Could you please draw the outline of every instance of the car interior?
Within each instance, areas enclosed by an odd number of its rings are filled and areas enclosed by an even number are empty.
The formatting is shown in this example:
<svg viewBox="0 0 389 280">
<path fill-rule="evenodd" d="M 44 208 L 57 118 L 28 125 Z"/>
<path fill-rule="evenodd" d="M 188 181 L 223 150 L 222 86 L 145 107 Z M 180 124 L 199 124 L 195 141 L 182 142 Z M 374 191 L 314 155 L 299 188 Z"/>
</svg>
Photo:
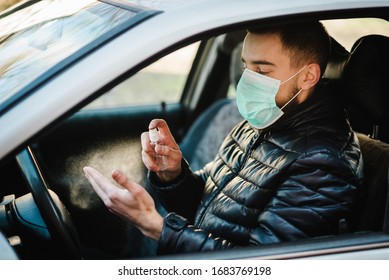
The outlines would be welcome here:
<svg viewBox="0 0 389 280">
<path fill-rule="evenodd" d="M 235 87 L 240 77 L 242 64 L 240 56 L 245 30 L 232 31 L 218 36 L 209 36 L 201 42 L 179 104 L 164 103 L 145 106 L 101 109 L 79 110 L 48 130 L 35 137 L 28 147 L 0 167 L 0 177 L 13 179 L 3 182 L 0 191 L 0 229 L 10 242 L 12 236 L 20 236 L 12 245 L 21 259 L 59 258 L 118 259 L 146 258 L 155 256 L 157 243 L 142 236 L 135 227 L 108 211 L 85 178 L 81 168 L 86 165 L 94 166 L 108 177 L 112 168 L 120 168 L 134 180 L 145 186 L 155 199 L 160 214 L 167 213 L 147 184 L 147 172 L 141 160 L 140 134 L 146 130 L 151 119 L 162 118 L 166 120 L 192 170 L 197 170 L 213 159 L 224 138 L 234 126 L 242 120 L 233 98 L 227 97 L 228 87 Z M 323 77 L 331 86 L 347 110 L 350 122 L 359 139 L 364 160 L 364 191 L 355 210 L 350 218 L 339 222 L 339 236 L 335 237 L 333 244 L 341 238 L 379 232 L 389 241 L 389 136 L 387 103 L 389 87 L 386 81 L 388 60 L 389 37 L 374 34 L 360 37 L 349 51 L 333 38 L 331 42 L 331 57 Z M 63 235 L 60 240 L 70 241 L 52 247 L 51 236 L 38 212 L 34 214 L 27 185 L 35 184 L 34 180 L 41 180 L 38 185 L 47 185 L 55 202 L 46 201 L 47 207 L 60 208 L 59 214 L 65 222 L 58 225 L 56 235 Z M 34 166 L 39 169 L 31 171 L 42 174 L 40 178 L 31 178 L 25 174 L 32 173 L 24 166 Z M 30 209 L 30 217 L 23 217 L 22 208 Z M 41 213 L 45 222 L 50 218 Z M 373 238 L 365 242 L 374 242 Z"/>
</svg>

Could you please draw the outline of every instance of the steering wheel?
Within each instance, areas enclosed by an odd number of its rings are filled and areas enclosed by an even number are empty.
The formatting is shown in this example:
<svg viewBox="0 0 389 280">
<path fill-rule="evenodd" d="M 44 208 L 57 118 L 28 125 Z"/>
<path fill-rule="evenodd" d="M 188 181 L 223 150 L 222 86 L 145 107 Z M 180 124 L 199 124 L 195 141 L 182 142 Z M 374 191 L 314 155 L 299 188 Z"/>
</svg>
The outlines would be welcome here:
<svg viewBox="0 0 389 280">
<path fill-rule="evenodd" d="M 80 243 L 74 225 L 68 212 L 65 207 L 54 192 L 49 189 L 42 172 L 30 146 L 22 150 L 16 157 L 19 166 L 26 180 L 28 187 L 31 192 L 36 205 L 54 241 L 60 246 L 65 258 L 74 259 L 82 259 L 81 254 Z"/>
</svg>

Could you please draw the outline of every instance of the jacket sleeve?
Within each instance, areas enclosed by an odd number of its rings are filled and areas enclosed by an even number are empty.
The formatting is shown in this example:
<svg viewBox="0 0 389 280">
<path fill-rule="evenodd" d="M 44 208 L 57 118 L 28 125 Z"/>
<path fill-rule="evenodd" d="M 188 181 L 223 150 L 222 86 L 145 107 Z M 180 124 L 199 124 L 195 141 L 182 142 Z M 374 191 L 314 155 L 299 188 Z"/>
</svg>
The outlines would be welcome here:
<svg viewBox="0 0 389 280">
<path fill-rule="evenodd" d="M 189 166 L 184 159 L 182 162 L 182 173 L 175 181 L 164 183 L 160 182 L 154 172 L 149 172 L 149 178 L 152 188 L 156 191 L 158 198 L 169 213 L 164 219 L 164 224 L 160 239 L 158 243 L 158 249 L 157 253 L 160 255 L 178 253 L 206 251 L 220 250 L 235 247 L 235 245 L 225 240 L 213 236 L 209 233 L 192 225 L 193 221 L 203 193 L 205 181 L 209 174 L 209 165 L 194 173 L 190 170 Z"/>
<path fill-rule="evenodd" d="M 173 181 L 164 183 L 159 180 L 154 172 L 149 172 L 149 179 L 151 187 L 153 188 L 162 204 L 168 212 L 175 212 L 191 221 L 193 221 L 196 212 L 199 205 L 204 188 L 205 181 L 207 176 L 207 167 L 195 173 L 193 173 L 190 169 L 188 164 L 184 158 L 182 161 L 182 172 L 180 176 Z"/>
<path fill-rule="evenodd" d="M 235 247 L 235 245 L 228 241 L 220 238 L 215 237 L 211 234 L 190 224 L 188 220 L 173 212 L 167 215 L 164 219 L 163 229 L 158 244 L 157 254 L 159 255 L 179 253 L 185 253 L 207 251 L 221 250 Z"/>
<path fill-rule="evenodd" d="M 337 234 L 339 221 L 347 217 L 353 204 L 358 188 L 361 184 L 362 160 L 356 164 L 357 171 L 350 167 L 346 161 L 339 157 L 325 153 L 315 153 L 302 156 L 292 164 L 285 175 L 285 179 L 275 190 L 273 196 L 264 210 L 259 216 L 257 225 L 250 234 L 250 239 L 247 246 L 255 246 L 318 236 Z M 170 213 L 164 220 L 164 225 L 158 245 L 158 254 L 164 254 L 218 250 L 233 248 L 238 246 L 226 240 L 216 237 L 209 233 L 193 226 L 184 218 L 174 213 Z"/>
</svg>

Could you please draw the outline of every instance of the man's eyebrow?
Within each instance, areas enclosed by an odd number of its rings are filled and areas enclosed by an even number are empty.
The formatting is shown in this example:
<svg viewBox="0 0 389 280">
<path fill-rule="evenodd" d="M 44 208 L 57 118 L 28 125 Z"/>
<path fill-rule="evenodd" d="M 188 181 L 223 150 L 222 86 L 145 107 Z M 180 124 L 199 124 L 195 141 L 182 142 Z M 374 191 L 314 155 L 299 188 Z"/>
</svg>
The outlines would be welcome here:
<svg viewBox="0 0 389 280">
<path fill-rule="evenodd" d="M 275 66 L 275 64 L 271 62 L 264 60 L 253 60 L 255 61 L 250 61 L 251 64 L 262 65 L 266 65 Z M 242 62 L 245 63 L 247 62 L 242 58 Z"/>
</svg>

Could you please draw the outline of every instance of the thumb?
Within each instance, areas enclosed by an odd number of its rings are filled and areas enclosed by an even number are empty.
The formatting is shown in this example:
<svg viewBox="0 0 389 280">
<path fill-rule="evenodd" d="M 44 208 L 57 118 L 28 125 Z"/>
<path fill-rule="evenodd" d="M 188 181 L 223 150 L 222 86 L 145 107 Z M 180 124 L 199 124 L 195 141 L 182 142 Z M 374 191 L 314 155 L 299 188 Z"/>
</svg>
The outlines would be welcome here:
<svg viewBox="0 0 389 280">
<path fill-rule="evenodd" d="M 155 119 L 151 121 L 149 125 L 149 129 L 158 128 L 161 138 L 163 145 L 166 145 L 171 147 L 172 148 L 176 149 L 179 147 L 178 146 L 174 138 L 166 121 L 162 119 Z"/>
<path fill-rule="evenodd" d="M 132 185 L 130 180 L 124 173 L 119 170 L 113 170 L 112 174 L 112 178 L 120 185 L 126 189 L 131 192 L 133 188 L 133 185 Z"/>
</svg>

